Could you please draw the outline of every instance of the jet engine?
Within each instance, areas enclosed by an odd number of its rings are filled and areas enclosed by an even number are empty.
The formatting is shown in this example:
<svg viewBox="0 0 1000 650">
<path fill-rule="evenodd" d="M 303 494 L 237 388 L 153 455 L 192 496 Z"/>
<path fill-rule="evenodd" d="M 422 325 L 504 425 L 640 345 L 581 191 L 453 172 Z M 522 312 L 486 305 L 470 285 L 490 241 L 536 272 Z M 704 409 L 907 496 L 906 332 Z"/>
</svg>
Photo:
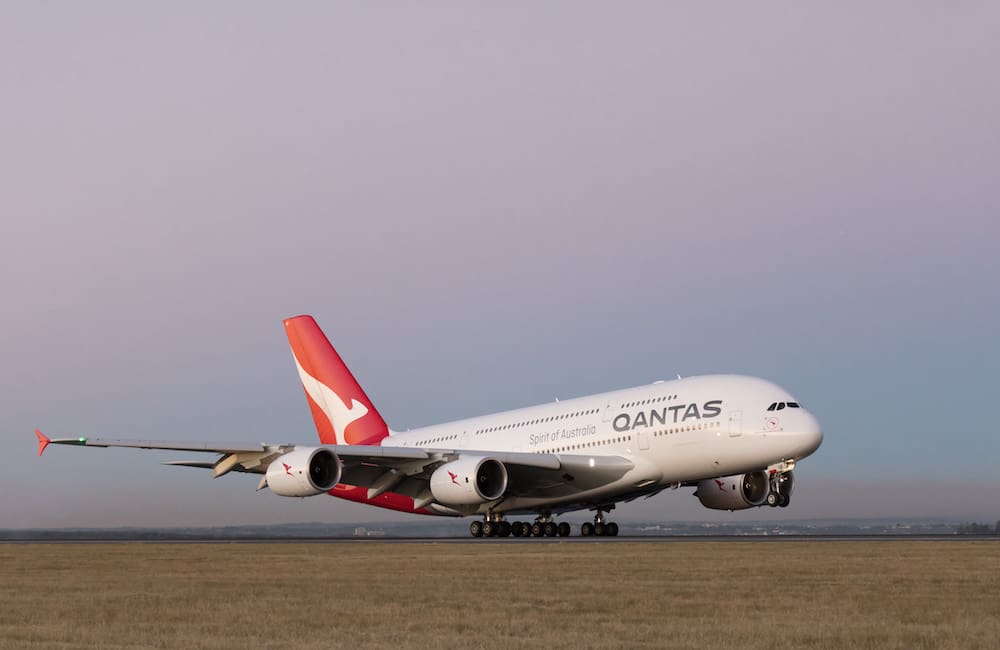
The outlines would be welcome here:
<svg viewBox="0 0 1000 650">
<path fill-rule="evenodd" d="M 695 493 L 702 505 L 710 509 L 725 510 L 738 510 L 765 505 L 770 489 L 768 474 L 764 470 L 750 473 L 700 481 Z"/>
<path fill-rule="evenodd" d="M 430 490 L 436 502 L 447 505 L 476 505 L 499 499 L 507 489 L 508 477 L 506 468 L 502 462 L 492 458 L 469 456 L 463 456 L 456 460 L 442 465 L 433 472 L 430 479 Z"/>
<path fill-rule="evenodd" d="M 331 450 L 321 447 L 300 447 L 272 461 L 267 469 L 266 476 L 267 484 L 271 491 L 280 496 L 299 497 L 318 495 L 329 491 L 340 481 L 342 465 L 338 457 Z"/>
</svg>

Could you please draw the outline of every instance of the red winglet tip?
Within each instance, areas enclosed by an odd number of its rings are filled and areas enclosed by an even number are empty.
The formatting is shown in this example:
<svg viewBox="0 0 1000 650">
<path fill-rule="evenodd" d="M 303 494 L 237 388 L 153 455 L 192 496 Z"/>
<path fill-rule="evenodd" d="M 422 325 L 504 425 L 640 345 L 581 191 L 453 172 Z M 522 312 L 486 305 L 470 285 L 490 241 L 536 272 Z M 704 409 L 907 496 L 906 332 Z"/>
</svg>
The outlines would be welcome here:
<svg viewBox="0 0 1000 650">
<path fill-rule="evenodd" d="M 38 442 L 39 447 L 38 450 L 38 457 L 42 456 L 43 452 L 50 443 L 50 439 L 41 432 L 40 430 L 36 429 L 35 432 Z"/>
</svg>

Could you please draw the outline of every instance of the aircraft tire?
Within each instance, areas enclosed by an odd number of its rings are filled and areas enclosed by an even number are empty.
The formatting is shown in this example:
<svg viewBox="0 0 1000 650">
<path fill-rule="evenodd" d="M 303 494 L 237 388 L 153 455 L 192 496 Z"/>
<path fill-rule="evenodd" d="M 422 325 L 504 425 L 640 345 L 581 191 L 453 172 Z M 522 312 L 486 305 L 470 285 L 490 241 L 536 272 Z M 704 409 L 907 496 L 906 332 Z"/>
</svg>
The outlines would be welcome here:
<svg viewBox="0 0 1000 650">
<path fill-rule="evenodd" d="M 483 523 L 478 520 L 471 522 L 469 529 L 471 536 L 475 538 L 483 537 Z"/>
<path fill-rule="evenodd" d="M 604 523 L 600 522 L 594 524 L 594 535 L 600 537 L 605 535 L 607 531 Z"/>
<path fill-rule="evenodd" d="M 614 522 L 610 522 L 606 524 L 606 535 L 609 536 L 614 537 L 618 535 L 619 529 L 618 524 Z"/>
<path fill-rule="evenodd" d="M 534 522 L 531 526 L 531 534 L 535 537 L 540 537 L 544 535 L 544 531 L 543 525 L 539 522 Z"/>
<path fill-rule="evenodd" d="M 566 522 L 560 522 L 557 527 L 558 535 L 561 537 L 568 537 L 571 533 L 571 529 L 570 525 Z"/>
<path fill-rule="evenodd" d="M 594 525 L 589 522 L 584 522 L 581 527 L 581 537 L 590 537 L 594 535 Z"/>
</svg>

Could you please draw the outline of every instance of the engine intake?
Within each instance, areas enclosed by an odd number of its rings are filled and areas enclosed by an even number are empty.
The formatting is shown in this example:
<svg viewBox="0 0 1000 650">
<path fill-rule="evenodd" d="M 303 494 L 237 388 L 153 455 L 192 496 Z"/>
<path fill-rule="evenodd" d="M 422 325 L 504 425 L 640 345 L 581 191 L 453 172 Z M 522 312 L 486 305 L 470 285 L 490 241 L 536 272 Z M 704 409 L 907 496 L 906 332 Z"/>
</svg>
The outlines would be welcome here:
<svg viewBox="0 0 1000 650">
<path fill-rule="evenodd" d="M 508 481 L 507 470 L 503 463 L 493 458 L 468 456 L 444 464 L 435 470 L 430 479 L 430 490 L 436 502 L 448 505 L 476 505 L 499 499 L 506 492 Z"/>
<path fill-rule="evenodd" d="M 271 491 L 281 496 L 298 497 L 313 496 L 327 492 L 339 483 L 342 471 L 342 465 L 338 457 L 331 450 L 321 447 L 299 447 L 271 462 L 266 472 L 267 484 Z"/>
<path fill-rule="evenodd" d="M 710 509 L 727 510 L 737 510 L 760 506 L 765 504 L 770 488 L 768 476 L 764 470 L 750 473 L 700 481 L 695 493 L 702 505 Z"/>
</svg>

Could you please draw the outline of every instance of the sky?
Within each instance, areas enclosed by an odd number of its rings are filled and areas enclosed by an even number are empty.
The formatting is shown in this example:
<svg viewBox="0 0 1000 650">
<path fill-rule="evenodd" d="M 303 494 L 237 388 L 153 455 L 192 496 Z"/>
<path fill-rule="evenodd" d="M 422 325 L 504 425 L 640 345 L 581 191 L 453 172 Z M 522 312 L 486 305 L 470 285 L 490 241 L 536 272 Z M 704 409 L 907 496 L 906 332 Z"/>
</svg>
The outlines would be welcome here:
<svg viewBox="0 0 1000 650">
<path fill-rule="evenodd" d="M 53 448 L 37 459 L 34 427 L 51 435 L 313 443 L 316 436 L 283 334 L 282 317 L 313 313 L 392 427 L 402 429 L 687 375 L 730 371 L 769 378 L 789 390 L 820 419 L 826 437 L 819 451 L 799 465 L 792 507 L 721 514 L 703 509 L 687 489 L 618 508 L 617 519 L 734 521 L 771 518 L 918 517 L 1000 520 L 997 417 L 1000 305 L 1000 60 L 1000 8 L 992 2 L 760 3 L 339 3 L 185 2 L 5 3 L 0 9 L 0 436 L 0 528 L 375 521 L 408 517 L 327 498 L 287 499 L 254 490 L 256 479 L 160 465 L 187 456 L 153 451 Z"/>
</svg>

